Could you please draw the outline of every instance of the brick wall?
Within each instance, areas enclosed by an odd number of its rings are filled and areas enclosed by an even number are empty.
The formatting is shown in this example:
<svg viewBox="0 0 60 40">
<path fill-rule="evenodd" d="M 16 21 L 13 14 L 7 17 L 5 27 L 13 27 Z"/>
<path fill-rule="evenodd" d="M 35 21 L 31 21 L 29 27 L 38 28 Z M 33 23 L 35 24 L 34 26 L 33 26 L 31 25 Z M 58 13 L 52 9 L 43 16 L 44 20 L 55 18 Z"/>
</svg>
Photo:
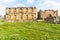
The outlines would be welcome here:
<svg viewBox="0 0 60 40">
<path fill-rule="evenodd" d="M 40 10 L 38 13 L 38 19 L 44 20 L 45 22 L 45 20 L 50 21 L 57 22 L 58 20 L 58 10 L 54 11 L 55 10 L 43 10 L 45 11 Z M 51 20 L 52 19 L 54 20 Z"/>
<path fill-rule="evenodd" d="M 5 19 L 8 21 L 32 21 L 36 20 L 36 7 L 19 7 L 15 8 L 6 8 L 6 12 Z"/>
</svg>

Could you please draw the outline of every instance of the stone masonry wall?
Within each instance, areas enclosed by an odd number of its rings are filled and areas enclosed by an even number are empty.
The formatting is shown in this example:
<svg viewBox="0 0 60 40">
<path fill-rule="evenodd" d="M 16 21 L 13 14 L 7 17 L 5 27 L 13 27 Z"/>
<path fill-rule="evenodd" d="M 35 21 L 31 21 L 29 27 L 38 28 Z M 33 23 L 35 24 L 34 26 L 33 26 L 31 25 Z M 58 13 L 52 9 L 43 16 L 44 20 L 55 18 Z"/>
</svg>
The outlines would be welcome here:
<svg viewBox="0 0 60 40">
<path fill-rule="evenodd" d="M 5 17 L 6 21 L 12 21 L 10 22 L 19 21 L 35 21 L 36 19 L 36 7 L 18 7 L 16 8 L 6 8 L 6 13 Z"/>
</svg>

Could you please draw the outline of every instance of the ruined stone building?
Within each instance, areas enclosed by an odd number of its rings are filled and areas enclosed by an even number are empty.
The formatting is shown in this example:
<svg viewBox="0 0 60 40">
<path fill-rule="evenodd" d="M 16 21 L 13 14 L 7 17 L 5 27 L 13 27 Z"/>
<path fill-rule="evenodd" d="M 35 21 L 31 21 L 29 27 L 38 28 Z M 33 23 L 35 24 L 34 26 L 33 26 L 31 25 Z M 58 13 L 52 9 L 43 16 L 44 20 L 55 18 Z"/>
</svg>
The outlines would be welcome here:
<svg viewBox="0 0 60 40">
<path fill-rule="evenodd" d="M 45 21 L 56 22 L 58 21 L 58 10 L 54 11 L 55 10 L 43 10 L 45 11 L 40 10 L 38 13 L 38 19 L 44 20 Z"/>
<path fill-rule="evenodd" d="M 16 8 L 6 8 L 6 13 L 5 17 L 6 21 L 13 21 L 11 22 L 18 21 L 35 21 L 36 19 L 36 7 L 18 7 Z"/>
</svg>

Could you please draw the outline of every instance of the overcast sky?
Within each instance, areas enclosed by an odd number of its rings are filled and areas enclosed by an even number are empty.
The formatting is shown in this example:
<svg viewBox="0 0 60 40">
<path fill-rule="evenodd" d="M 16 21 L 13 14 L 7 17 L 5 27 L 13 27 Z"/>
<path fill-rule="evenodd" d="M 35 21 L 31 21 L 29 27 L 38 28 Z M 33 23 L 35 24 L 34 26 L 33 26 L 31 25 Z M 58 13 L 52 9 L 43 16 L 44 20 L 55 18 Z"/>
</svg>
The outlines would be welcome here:
<svg viewBox="0 0 60 40">
<path fill-rule="evenodd" d="M 26 7 L 24 6 L 29 7 L 36 7 L 38 12 L 41 8 L 42 10 L 49 9 L 58 10 L 58 14 L 60 17 L 60 0 L 0 0 L 0 15 L 5 15 L 5 8 L 8 7 L 23 7 L 21 6 Z"/>
</svg>

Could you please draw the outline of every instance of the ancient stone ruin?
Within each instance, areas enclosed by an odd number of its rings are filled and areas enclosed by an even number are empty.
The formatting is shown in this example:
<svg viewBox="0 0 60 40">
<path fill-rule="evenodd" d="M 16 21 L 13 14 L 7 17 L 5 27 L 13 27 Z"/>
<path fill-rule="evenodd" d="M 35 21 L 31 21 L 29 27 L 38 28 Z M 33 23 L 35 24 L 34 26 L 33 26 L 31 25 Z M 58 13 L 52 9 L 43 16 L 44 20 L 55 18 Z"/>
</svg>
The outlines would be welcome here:
<svg viewBox="0 0 60 40">
<path fill-rule="evenodd" d="M 38 13 L 38 19 L 49 22 L 58 22 L 58 10 L 54 11 L 55 10 L 43 10 L 45 11 L 40 10 Z"/>
<path fill-rule="evenodd" d="M 36 19 L 36 7 L 20 7 L 14 8 L 10 7 L 12 8 L 6 8 L 6 13 L 5 17 L 6 21 L 14 22 L 17 21 L 21 21 L 19 22 L 24 21 L 36 21 L 37 17 Z M 54 11 L 55 10 L 49 10 L 51 9 L 47 10 L 43 10 L 45 11 L 40 10 L 38 13 L 38 16 L 37 16 L 39 20 L 41 20 L 49 22 L 56 22 L 54 23 L 58 22 L 58 10 Z"/>
<path fill-rule="evenodd" d="M 36 19 L 36 7 L 19 7 L 15 8 L 6 8 L 6 13 L 5 17 L 6 21 L 11 21 L 12 22 L 17 21 L 21 21 L 19 22 L 24 21 L 35 21 Z"/>
</svg>

